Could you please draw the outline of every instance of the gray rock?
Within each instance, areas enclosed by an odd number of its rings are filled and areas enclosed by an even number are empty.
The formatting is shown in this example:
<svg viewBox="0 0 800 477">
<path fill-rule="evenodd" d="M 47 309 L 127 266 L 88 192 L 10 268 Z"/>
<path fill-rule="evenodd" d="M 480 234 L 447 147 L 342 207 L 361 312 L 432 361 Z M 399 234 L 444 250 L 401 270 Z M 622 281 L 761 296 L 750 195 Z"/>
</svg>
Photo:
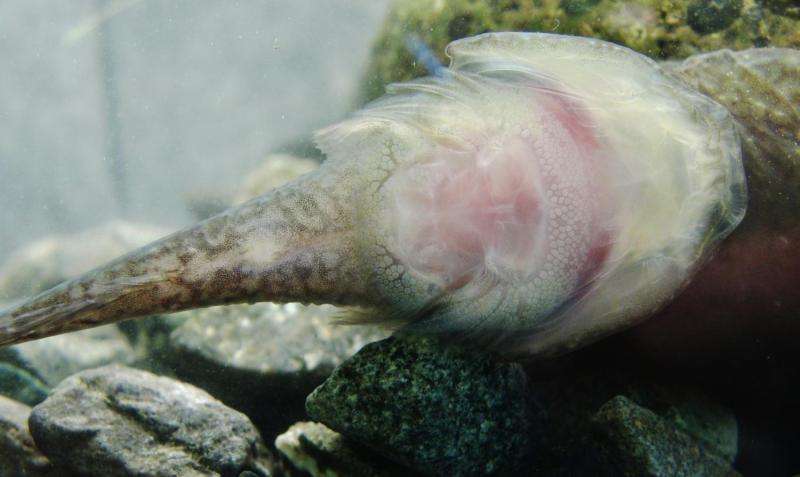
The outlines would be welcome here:
<svg viewBox="0 0 800 477">
<path fill-rule="evenodd" d="M 737 475 L 728 461 L 707 446 L 651 411 L 640 406 L 623 396 L 617 396 L 603 405 L 593 419 L 597 426 L 602 458 L 609 471 L 615 475 L 638 476 L 692 477 L 697 476 L 730 476 Z"/>
<path fill-rule="evenodd" d="M 491 356 L 477 351 L 445 346 L 432 339 L 390 338 L 366 346 L 352 358 L 341 365 L 328 380 L 308 397 L 306 405 L 310 416 L 344 435 L 426 475 L 466 476 L 471 475 L 506 475 L 520 467 L 530 445 L 529 436 L 530 415 L 526 403 L 527 391 L 525 375 L 517 364 L 496 362 Z"/>
<path fill-rule="evenodd" d="M 28 429 L 28 419 L 31 409 L 23 404 L 0 396 L 0 476 L 12 476 L 35 477 L 50 475 L 55 475 L 46 457 L 36 448 Z"/>
<path fill-rule="evenodd" d="M 204 388 L 227 404 L 248 414 L 265 433 L 276 434 L 305 416 L 303 405 L 305 397 L 331 373 L 334 368 L 368 342 L 385 337 L 386 333 L 372 327 L 342 326 L 334 323 L 338 309 L 331 306 L 306 306 L 295 304 L 280 305 L 264 303 L 253 305 L 238 305 L 197 310 L 179 314 L 189 318 L 171 334 L 166 366 L 172 369 L 179 378 Z"/>
<path fill-rule="evenodd" d="M 113 363 L 131 363 L 135 358 L 135 353 L 127 339 L 115 325 L 110 325 L 56 336 L 0 349 L 0 362 L 6 362 L 26 371 L 50 386 L 54 386 L 67 377 L 80 371 Z"/>
<path fill-rule="evenodd" d="M 0 363 L 0 395 L 6 396 L 22 403 L 32 406 L 37 404 L 45 399 L 50 389 L 46 384 L 25 370 L 7 363 Z"/>
<path fill-rule="evenodd" d="M 354 445 L 341 435 L 321 424 L 312 422 L 301 422 L 293 425 L 275 440 L 275 446 L 286 463 L 285 473 L 291 476 L 332 477 L 381 477 L 410 476 L 410 471 L 384 459 L 377 455 Z"/>
<path fill-rule="evenodd" d="M 257 431 L 247 417 L 225 406 L 205 392 L 190 385 L 142 371 L 114 365 L 75 374 L 61 383 L 48 399 L 34 408 L 29 421 L 31 432 L 37 445 L 55 465 L 83 476 L 234 476 L 248 470 L 259 476 L 270 475 L 266 466 L 261 462 L 263 443 Z"/>
</svg>

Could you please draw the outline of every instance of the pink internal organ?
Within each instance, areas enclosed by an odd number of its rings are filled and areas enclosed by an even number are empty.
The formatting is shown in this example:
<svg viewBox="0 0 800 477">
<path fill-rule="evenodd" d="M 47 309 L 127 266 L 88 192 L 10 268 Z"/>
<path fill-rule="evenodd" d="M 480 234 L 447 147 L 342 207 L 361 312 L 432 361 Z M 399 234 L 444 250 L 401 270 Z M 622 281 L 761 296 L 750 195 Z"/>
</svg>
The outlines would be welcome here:
<svg viewBox="0 0 800 477">
<path fill-rule="evenodd" d="M 496 274 L 518 277 L 542 276 L 575 286 L 591 278 L 604 262 L 608 254 L 609 236 L 599 218 L 606 201 L 603 185 L 591 179 L 603 163 L 597 160 L 598 144 L 586 118 L 556 96 L 543 100 L 542 128 L 533 133 L 512 134 L 495 143 L 489 140 L 474 141 L 472 149 L 465 152 L 442 148 L 420 164 L 393 178 L 397 213 L 402 218 L 398 240 L 403 261 L 417 271 L 438 277 L 448 288 L 458 288 L 486 269 Z"/>
<path fill-rule="evenodd" d="M 406 177 L 396 195 L 399 210 L 407 217 L 408 228 L 402 227 L 400 241 L 405 244 L 405 260 L 415 269 L 439 276 L 450 286 L 457 287 L 490 261 L 504 267 L 520 268 L 531 262 L 536 255 L 543 219 L 542 198 L 532 151 L 523 139 L 476 150 L 470 153 L 442 150 L 429 161 L 413 171 L 416 177 Z"/>
</svg>

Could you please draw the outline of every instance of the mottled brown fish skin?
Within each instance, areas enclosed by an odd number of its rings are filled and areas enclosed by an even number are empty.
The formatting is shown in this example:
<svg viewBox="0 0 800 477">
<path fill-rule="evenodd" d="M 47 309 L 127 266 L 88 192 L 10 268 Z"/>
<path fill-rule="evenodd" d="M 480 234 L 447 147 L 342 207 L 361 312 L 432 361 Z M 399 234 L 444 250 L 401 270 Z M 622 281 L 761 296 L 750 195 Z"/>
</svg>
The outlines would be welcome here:
<svg viewBox="0 0 800 477">
<path fill-rule="evenodd" d="M 297 181 L 145 247 L 81 277 L 65 283 L 30 300 L 0 317 L 0 345 L 7 345 L 72 331 L 143 315 L 230 303 L 263 301 L 350 304 L 368 304 L 375 299 L 369 296 L 354 248 L 356 241 L 352 236 L 354 225 L 346 199 L 326 185 L 337 183 L 331 180 L 319 180 L 316 172 Z"/>
</svg>

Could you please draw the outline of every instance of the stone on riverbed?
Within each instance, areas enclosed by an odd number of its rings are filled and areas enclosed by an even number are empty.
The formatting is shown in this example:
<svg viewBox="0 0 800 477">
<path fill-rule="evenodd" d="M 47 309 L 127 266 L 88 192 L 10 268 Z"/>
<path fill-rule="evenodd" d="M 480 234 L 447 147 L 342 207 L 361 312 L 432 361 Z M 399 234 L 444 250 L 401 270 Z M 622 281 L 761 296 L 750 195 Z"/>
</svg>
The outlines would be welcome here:
<svg viewBox="0 0 800 477">
<path fill-rule="evenodd" d="M 56 475 L 46 457 L 36 448 L 28 429 L 28 419 L 31 409 L 23 404 L 0 396 L 0 476 L 7 476 L 40 477 Z"/>
<path fill-rule="evenodd" d="M 598 428 L 597 439 L 604 444 L 601 448 L 601 459 L 608 467 L 608 475 L 681 477 L 704 476 L 708 477 L 717 476 L 721 477 L 738 475 L 731 467 L 730 463 L 708 446 L 659 417 L 656 413 L 640 406 L 623 396 L 617 396 L 603 405 L 595 416 L 594 421 Z"/>
<path fill-rule="evenodd" d="M 30 429 L 37 445 L 55 466 L 83 476 L 125 476 L 136 475 L 171 476 L 236 476 L 247 470 L 260 477 L 269 475 L 269 469 L 263 460 L 266 450 L 258 432 L 246 416 L 225 406 L 205 392 L 190 385 L 143 371 L 113 365 L 79 373 L 63 381 L 44 402 L 34 408 L 29 421 Z"/>
<path fill-rule="evenodd" d="M 337 369 L 328 380 L 308 397 L 306 405 L 310 416 L 335 430 L 393 460 L 426 475 L 470 476 L 475 475 L 506 475 L 521 466 L 530 444 L 529 435 L 530 418 L 527 402 L 526 378 L 520 365 L 496 362 L 489 354 L 444 345 L 430 338 L 390 338 L 367 346 Z"/>
<path fill-rule="evenodd" d="M 105 326 L 51 337 L 8 347 L 0 348 L 0 362 L 4 362 L 26 371 L 49 386 L 54 386 L 67 377 L 77 372 L 113 363 L 132 363 L 136 357 L 133 349 L 124 334 L 114 325 Z"/>
<path fill-rule="evenodd" d="M 356 446 L 341 435 L 321 424 L 313 422 L 300 422 L 292 426 L 275 440 L 275 445 L 285 463 L 285 473 L 291 476 L 333 477 L 408 477 L 410 471 Z"/>
<path fill-rule="evenodd" d="M 556 378 L 540 379 L 530 376 L 531 402 L 536 412 L 536 432 L 530 464 L 547 475 L 557 476 L 582 475 L 713 475 L 734 474 L 731 467 L 736 456 L 738 435 L 736 419 L 730 411 L 693 388 L 677 383 L 657 383 L 623 372 L 606 369 L 606 365 L 600 364 L 587 369 L 559 372 Z M 684 473 L 688 469 L 702 469 L 710 473 Z"/>
<path fill-rule="evenodd" d="M 367 343 L 385 337 L 386 333 L 371 327 L 335 325 L 334 320 L 340 309 L 330 306 L 306 306 L 295 304 L 280 305 L 263 303 L 252 305 L 237 305 L 196 310 L 179 314 L 187 317 L 186 321 L 172 333 L 164 364 L 181 379 L 204 388 L 228 405 L 248 414 L 265 434 L 277 434 L 293 423 L 305 418 L 303 403 L 305 397 L 331 373 L 333 369 Z"/>
</svg>

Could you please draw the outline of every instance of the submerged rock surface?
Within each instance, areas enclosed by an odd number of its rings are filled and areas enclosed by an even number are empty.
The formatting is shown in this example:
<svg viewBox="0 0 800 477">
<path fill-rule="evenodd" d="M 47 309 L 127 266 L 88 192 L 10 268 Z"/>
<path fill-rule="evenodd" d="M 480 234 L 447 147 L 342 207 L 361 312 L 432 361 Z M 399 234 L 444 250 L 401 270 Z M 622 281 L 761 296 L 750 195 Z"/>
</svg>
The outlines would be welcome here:
<svg viewBox="0 0 800 477">
<path fill-rule="evenodd" d="M 334 477 L 408 477 L 410 471 L 365 450 L 357 447 L 343 436 L 321 424 L 312 422 L 301 422 L 293 425 L 276 439 L 275 446 L 285 461 L 286 473 L 291 476 Z"/>
<path fill-rule="evenodd" d="M 362 86 L 362 96 L 365 101 L 381 96 L 386 84 L 403 81 L 429 73 L 408 49 L 409 36 L 416 35 L 445 64 L 444 48 L 450 41 L 490 31 L 540 31 L 599 38 L 623 45 L 656 59 L 685 58 L 693 54 L 725 48 L 737 50 L 760 46 L 800 47 L 800 17 L 797 13 L 800 9 L 789 0 L 742 1 L 734 0 L 544 0 L 536 2 L 522 2 L 515 0 L 480 2 L 469 0 L 446 0 L 435 2 L 424 0 L 395 0 L 382 31 L 374 45 Z"/>
<path fill-rule="evenodd" d="M 367 343 L 385 337 L 386 333 L 372 327 L 336 325 L 334 320 L 339 310 L 331 306 L 305 306 L 297 304 L 282 305 L 264 303 L 252 305 L 236 305 L 204 309 L 178 314 L 187 317 L 186 321 L 171 334 L 163 363 L 182 379 L 204 388 L 227 404 L 246 413 L 267 433 L 283 431 L 287 426 L 304 417 L 303 404 L 304 397 L 323 381 L 337 366 Z"/>
<path fill-rule="evenodd" d="M 48 399 L 34 408 L 29 421 L 31 430 L 37 445 L 55 465 L 83 476 L 119 476 L 142 475 L 165 476 L 235 476 L 244 471 L 250 471 L 259 477 L 268 475 L 268 469 L 260 459 L 264 457 L 264 447 L 258 432 L 246 416 L 225 406 L 205 392 L 190 385 L 146 372 L 118 366 L 108 366 L 77 374 L 62 382 Z"/>
<path fill-rule="evenodd" d="M 530 417 L 526 402 L 527 389 L 524 373 L 518 365 L 498 363 L 489 355 L 445 346 L 433 339 L 404 339 L 390 338 L 367 346 L 337 369 L 328 380 L 308 397 L 306 405 L 310 416 L 362 444 L 425 475 L 505 475 L 520 467 L 530 444 L 529 433 Z"/>
<path fill-rule="evenodd" d="M 739 475 L 731 468 L 731 464 L 713 449 L 699 442 L 686 433 L 662 419 L 655 413 L 638 405 L 624 396 L 617 396 L 602 406 L 593 419 L 598 429 L 597 439 L 601 442 L 601 458 L 608 467 L 611 475 L 642 476 L 721 476 L 719 477 Z"/>
<path fill-rule="evenodd" d="M 11 477 L 41 477 L 58 475 L 54 470 L 45 456 L 36 448 L 28 428 L 28 418 L 32 409 L 20 403 L 0 396 L 0 475 Z"/>
<path fill-rule="evenodd" d="M 0 348 L 0 362 L 4 362 L 26 371 L 49 386 L 54 386 L 67 377 L 80 371 L 114 363 L 127 364 L 133 362 L 136 357 L 133 349 L 124 334 L 115 325 L 110 325 L 69 334 L 60 335 L 9 347 Z"/>
<path fill-rule="evenodd" d="M 481 352 L 448 347 L 429 339 L 392 338 L 369 345 L 339 367 L 306 401 L 309 415 L 350 439 L 422 475 L 504 475 L 526 469 L 538 475 L 651 475 L 655 476 L 692 475 L 735 475 L 732 466 L 738 450 L 737 421 L 731 412 L 696 390 L 677 383 L 657 383 L 623 372 L 606 370 L 602 364 L 582 367 L 542 378 L 531 368 L 527 377 L 518 364 L 497 362 Z M 296 435 L 326 434 L 310 426 L 295 429 L 291 450 L 302 448 Z M 318 465 L 313 452 L 298 452 L 302 461 Z M 308 437 L 312 449 L 325 447 Z"/>
<path fill-rule="evenodd" d="M 546 475 L 562 476 L 575 475 L 721 475 L 731 472 L 738 447 L 737 421 L 731 411 L 705 396 L 702 392 L 679 383 L 659 383 L 624 372 L 608 371 L 600 364 L 575 370 L 559 372 L 559 376 L 543 379 L 532 375 L 530 401 L 535 414 L 536 430 L 529 464 Z M 707 469 L 712 473 L 696 472 L 690 469 Z"/>
</svg>

